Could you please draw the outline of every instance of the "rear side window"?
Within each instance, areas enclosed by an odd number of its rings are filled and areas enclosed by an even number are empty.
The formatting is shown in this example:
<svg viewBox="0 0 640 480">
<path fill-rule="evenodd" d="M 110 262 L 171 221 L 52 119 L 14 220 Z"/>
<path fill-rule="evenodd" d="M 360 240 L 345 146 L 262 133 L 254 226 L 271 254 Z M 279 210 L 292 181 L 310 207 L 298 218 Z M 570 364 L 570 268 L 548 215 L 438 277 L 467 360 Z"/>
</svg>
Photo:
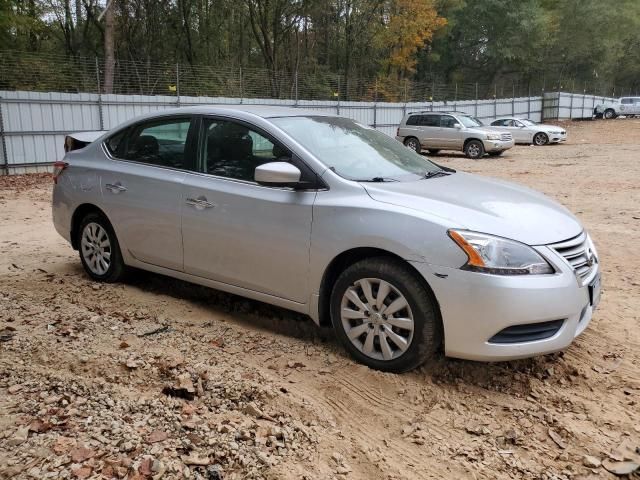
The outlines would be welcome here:
<svg viewBox="0 0 640 480">
<path fill-rule="evenodd" d="M 621 101 L 622 104 L 631 104 L 633 103 L 633 99 L 631 98 L 622 98 Z"/>
<path fill-rule="evenodd" d="M 185 151 L 191 123 L 189 118 L 157 120 L 139 125 L 133 129 L 132 133 L 128 138 L 126 150 L 122 158 L 152 165 L 182 169 L 187 168 L 188 164 Z"/>
<path fill-rule="evenodd" d="M 420 115 L 413 115 L 409 117 L 406 122 L 406 125 L 417 126 L 415 125 L 420 125 Z"/>
<path fill-rule="evenodd" d="M 492 126 L 507 126 L 506 123 L 508 120 L 503 119 L 501 120 L 497 120 L 491 123 Z"/>
<path fill-rule="evenodd" d="M 425 126 L 434 127 L 439 127 L 440 125 L 440 121 L 441 115 L 423 115 L 423 117 L 421 125 Z"/>
</svg>

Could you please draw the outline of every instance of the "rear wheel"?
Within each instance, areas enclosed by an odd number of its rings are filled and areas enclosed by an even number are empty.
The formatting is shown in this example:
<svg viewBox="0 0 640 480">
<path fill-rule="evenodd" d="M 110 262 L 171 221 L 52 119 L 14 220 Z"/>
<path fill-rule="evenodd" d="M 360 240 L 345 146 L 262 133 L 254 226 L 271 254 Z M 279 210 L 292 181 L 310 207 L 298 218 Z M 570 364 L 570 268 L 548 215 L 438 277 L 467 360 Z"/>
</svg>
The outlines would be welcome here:
<svg viewBox="0 0 640 480">
<path fill-rule="evenodd" d="M 549 141 L 548 135 L 543 132 L 539 132 L 534 135 L 533 140 L 534 145 L 538 146 L 542 146 L 547 144 Z"/>
<path fill-rule="evenodd" d="M 404 141 L 404 145 L 409 148 L 417 152 L 417 153 L 421 153 L 421 147 L 420 143 L 418 139 L 414 137 L 409 137 Z"/>
<path fill-rule="evenodd" d="M 484 145 L 478 140 L 471 140 L 466 143 L 464 148 L 464 152 L 467 157 L 471 159 L 479 159 L 483 157 L 485 152 L 484 149 Z"/>
<path fill-rule="evenodd" d="M 82 264 L 86 272 L 93 280 L 107 282 L 115 282 L 122 278 L 125 272 L 125 267 L 115 232 L 104 216 L 97 213 L 90 213 L 83 218 L 78 231 L 78 243 L 80 256 Z"/>
<path fill-rule="evenodd" d="M 428 152 L 433 155 L 435 155 L 439 153 L 440 151 L 440 149 L 428 149 Z"/>
<path fill-rule="evenodd" d="M 612 119 L 616 117 L 617 116 L 614 110 L 612 109 L 606 109 L 603 115 L 604 118 L 607 119 Z"/>
<path fill-rule="evenodd" d="M 425 362 L 436 353 L 441 343 L 440 322 L 435 300 L 430 290 L 424 286 L 417 274 L 399 260 L 383 257 L 361 260 L 349 267 L 338 277 L 331 295 L 331 318 L 336 334 L 349 353 L 358 361 L 372 368 L 385 371 L 400 372 L 412 369 Z"/>
</svg>

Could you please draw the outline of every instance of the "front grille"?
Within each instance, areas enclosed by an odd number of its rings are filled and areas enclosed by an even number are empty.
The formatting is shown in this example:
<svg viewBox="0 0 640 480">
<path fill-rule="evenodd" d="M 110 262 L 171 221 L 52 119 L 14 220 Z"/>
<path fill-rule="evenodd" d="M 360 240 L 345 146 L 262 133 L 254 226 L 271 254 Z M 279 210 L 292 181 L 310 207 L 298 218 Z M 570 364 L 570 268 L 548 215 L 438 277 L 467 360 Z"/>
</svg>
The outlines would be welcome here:
<svg viewBox="0 0 640 480">
<path fill-rule="evenodd" d="M 597 264 L 598 260 L 591 248 L 589 239 L 586 233 L 582 232 L 581 234 L 573 238 L 550 246 L 566 260 L 573 269 L 577 277 L 582 280 L 588 278 Z"/>
<path fill-rule="evenodd" d="M 501 140 L 504 141 L 511 141 L 512 139 L 512 134 L 510 133 L 501 133 Z"/>
<path fill-rule="evenodd" d="M 559 330 L 562 327 L 564 320 L 562 319 L 557 320 L 528 324 L 517 325 L 508 327 L 500 331 L 488 340 L 489 343 L 498 344 L 507 344 L 528 342 L 542 340 L 553 337 Z"/>
</svg>

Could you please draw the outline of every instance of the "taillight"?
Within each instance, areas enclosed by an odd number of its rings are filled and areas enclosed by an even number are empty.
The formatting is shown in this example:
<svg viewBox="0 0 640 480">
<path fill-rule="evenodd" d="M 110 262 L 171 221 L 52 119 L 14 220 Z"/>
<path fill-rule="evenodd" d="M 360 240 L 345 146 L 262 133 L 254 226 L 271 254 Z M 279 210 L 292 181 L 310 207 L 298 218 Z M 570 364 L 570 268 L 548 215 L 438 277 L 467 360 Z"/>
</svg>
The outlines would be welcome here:
<svg viewBox="0 0 640 480">
<path fill-rule="evenodd" d="M 53 178 L 54 184 L 57 184 L 58 178 L 62 173 L 68 166 L 69 165 L 67 162 L 61 161 L 56 161 L 53 166 Z"/>
</svg>

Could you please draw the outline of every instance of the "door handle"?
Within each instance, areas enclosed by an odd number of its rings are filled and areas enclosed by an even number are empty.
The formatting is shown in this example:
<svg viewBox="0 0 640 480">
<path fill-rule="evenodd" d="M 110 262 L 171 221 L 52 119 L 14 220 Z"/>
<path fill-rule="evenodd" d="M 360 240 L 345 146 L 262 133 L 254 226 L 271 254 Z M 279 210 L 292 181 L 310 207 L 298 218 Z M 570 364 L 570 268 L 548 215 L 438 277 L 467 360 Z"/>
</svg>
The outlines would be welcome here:
<svg viewBox="0 0 640 480">
<path fill-rule="evenodd" d="M 207 200 L 205 196 L 201 196 L 197 198 L 187 198 L 185 202 L 187 205 L 195 207 L 197 210 L 201 210 L 215 207 L 215 205 Z"/>
<path fill-rule="evenodd" d="M 127 189 L 119 182 L 114 183 L 116 184 L 111 184 L 109 183 L 105 184 L 105 188 L 115 194 L 126 191 Z"/>
</svg>

